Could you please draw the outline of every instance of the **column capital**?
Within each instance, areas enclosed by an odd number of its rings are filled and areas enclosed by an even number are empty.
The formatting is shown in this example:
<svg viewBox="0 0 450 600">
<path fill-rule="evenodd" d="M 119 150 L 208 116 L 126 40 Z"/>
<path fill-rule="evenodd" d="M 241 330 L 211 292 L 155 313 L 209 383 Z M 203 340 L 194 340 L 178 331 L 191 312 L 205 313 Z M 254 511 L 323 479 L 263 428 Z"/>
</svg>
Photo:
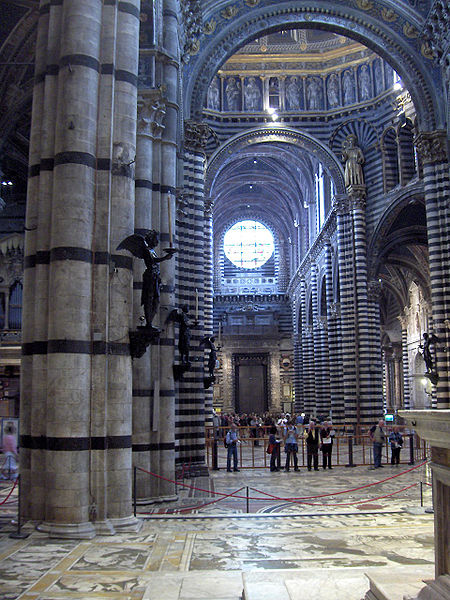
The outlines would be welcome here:
<svg viewBox="0 0 450 600">
<path fill-rule="evenodd" d="M 165 127 L 163 123 L 166 112 L 166 100 L 164 97 L 164 87 L 146 90 L 139 93 L 137 103 L 137 135 L 160 137 Z"/>
<path fill-rule="evenodd" d="M 373 301 L 378 302 L 381 300 L 382 290 L 382 282 L 378 280 L 372 280 L 368 282 L 368 294 L 369 298 Z"/>
<path fill-rule="evenodd" d="M 210 131 L 210 127 L 206 124 L 192 120 L 185 121 L 184 136 L 184 146 L 192 150 L 201 151 L 205 149 Z"/>
<path fill-rule="evenodd" d="M 348 214 L 349 210 L 349 199 L 347 194 L 336 194 L 332 199 L 332 208 L 335 212 L 335 213 L 339 215 Z"/>
<path fill-rule="evenodd" d="M 359 208 L 365 210 L 366 204 L 365 198 L 366 198 L 366 185 L 351 185 L 347 187 L 347 191 L 349 200 L 349 204 L 352 210 Z"/>
<path fill-rule="evenodd" d="M 330 302 L 329 304 L 328 302 L 329 313 L 330 317 L 339 317 L 341 314 L 341 307 L 340 302 Z"/>
<path fill-rule="evenodd" d="M 319 330 L 324 330 L 325 332 L 328 328 L 328 321 L 326 316 L 315 316 L 314 319 L 314 323 Z"/>
<path fill-rule="evenodd" d="M 176 207 L 177 215 L 182 218 L 188 214 L 185 208 L 189 205 L 188 198 L 188 192 L 183 188 L 176 188 L 175 195 Z"/>
<path fill-rule="evenodd" d="M 406 331 L 409 319 L 408 316 L 404 315 L 398 315 L 397 318 L 400 322 L 402 329 Z"/>
<path fill-rule="evenodd" d="M 303 327 L 303 333 L 304 337 L 311 337 L 313 333 L 313 328 L 311 324 L 305 324 Z"/>
<path fill-rule="evenodd" d="M 447 139 L 445 130 L 436 130 L 429 132 L 419 132 L 414 141 L 422 162 L 425 164 L 445 162 L 447 159 Z"/>
<path fill-rule="evenodd" d="M 211 198 L 205 198 L 204 209 L 205 215 L 208 216 L 212 216 L 212 214 L 214 206 L 214 200 Z"/>
</svg>

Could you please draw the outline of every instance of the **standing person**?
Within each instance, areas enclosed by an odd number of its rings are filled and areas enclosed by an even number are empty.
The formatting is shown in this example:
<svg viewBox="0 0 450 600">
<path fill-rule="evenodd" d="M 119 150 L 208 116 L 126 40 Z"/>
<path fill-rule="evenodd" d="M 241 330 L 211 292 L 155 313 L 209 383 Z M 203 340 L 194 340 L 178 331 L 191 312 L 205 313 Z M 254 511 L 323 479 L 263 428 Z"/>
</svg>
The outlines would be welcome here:
<svg viewBox="0 0 450 600">
<path fill-rule="evenodd" d="M 7 423 L 4 430 L 3 441 L 3 445 L 2 449 L 5 459 L 0 476 L 0 479 L 8 479 L 13 480 L 17 478 L 17 463 L 18 453 L 15 433 L 16 431 L 14 425 L 11 423 Z"/>
<path fill-rule="evenodd" d="M 311 421 L 308 427 L 305 431 L 304 436 L 306 441 L 307 451 L 307 465 L 308 471 L 311 471 L 312 462 L 314 466 L 314 470 L 318 471 L 318 451 L 320 438 L 320 434 L 318 429 L 316 429 L 314 421 Z"/>
<path fill-rule="evenodd" d="M 321 443 L 321 448 L 323 456 L 323 469 L 327 468 L 332 469 L 331 462 L 332 451 L 334 432 L 330 425 L 332 425 L 325 420 L 320 431 Z"/>
<path fill-rule="evenodd" d="M 369 432 L 369 436 L 373 444 L 373 449 L 374 469 L 382 468 L 381 459 L 382 449 L 385 442 L 385 433 L 383 429 L 384 425 L 384 420 L 379 418 L 378 424 L 372 427 Z"/>
<path fill-rule="evenodd" d="M 230 428 L 226 435 L 225 441 L 227 446 L 227 472 L 232 472 L 231 467 L 231 460 L 233 457 L 233 469 L 236 473 L 239 471 L 238 466 L 238 458 L 237 447 L 239 440 L 239 433 L 237 425 L 234 423 L 232 423 Z"/>
<path fill-rule="evenodd" d="M 298 450 L 298 433 L 295 424 L 293 419 L 287 423 L 284 436 L 285 438 L 285 450 L 286 456 L 285 471 L 289 473 L 290 463 L 290 459 L 291 455 L 293 456 L 294 468 L 295 471 L 299 471 L 297 454 Z"/>
<path fill-rule="evenodd" d="M 403 438 L 399 430 L 399 426 L 394 426 L 393 430 L 389 436 L 389 440 L 391 447 L 391 465 L 399 465 L 400 461 L 400 452 L 402 448 L 403 444 Z"/>
<path fill-rule="evenodd" d="M 269 445 L 272 445 L 272 449 L 270 461 L 270 471 L 275 472 L 279 471 L 278 465 L 279 463 L 280 446 L 281 440 L 277 436 L 277 428 L 275 425 L 271 425 L 269 432 L 269 437 L 268 441 Z"/>
</svg>

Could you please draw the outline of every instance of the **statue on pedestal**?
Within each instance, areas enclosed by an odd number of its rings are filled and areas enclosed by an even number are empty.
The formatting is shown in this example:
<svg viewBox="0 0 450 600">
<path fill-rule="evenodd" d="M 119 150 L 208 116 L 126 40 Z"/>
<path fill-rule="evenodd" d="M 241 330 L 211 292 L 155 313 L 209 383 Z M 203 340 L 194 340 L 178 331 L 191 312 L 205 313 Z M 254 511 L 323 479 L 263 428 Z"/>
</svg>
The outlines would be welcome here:
<svg viewBox="0 0 450 600">
<path fill-rule="evenodd" d="M 342 159 L 345 164 L 344 179 L 346 188 L 353 186 L 365 186 L 362 165 L 365 162 L 363 153 L 361 149 L 357 144 L 357 136 L 353 134 L 349 134 L 345 140 L 342 147 Z"/>
<path fill-rule="evenodd" d="M 154 249 L 159 244 L 159 233 L 154 230 L 150 230 L 143 236 L 139 234 L 133 234 L 124 239 L 117 247 L 117 250 L 126 250 L 136 257 L 144 260 L 146 268 L 143 275 L 143 284 L 141 296 L 141 305 L 143 306 L 146 325 L 138 327 L 136 332 L 130 332 L 130 353 L 133 358 L 138 358 L 144 354 L 148 345 L 159 335 L 159 330 L 152 326 L 152 321 L 158 309 L 160 300 L 160 291 L 161 283 L 159 262 L 171 259 L 178 249 L 170 248 L 164 249 L 166 256 L 158 257 Z"/>
<path fill-rule="evenodd" d="M 426 370 L 425 376 L 430 379 L 431 383 L 434 385 L 436 385 L 439 379 L 435 366 L 435 357 L 436 351 L 435 349 L 437 344 L 441 340 L 433 333 L 424 333 L 423 336 L 424 342 L 419 346 L 423 351 L 423 357 L 425 362 Z M 433 353 L 432 355 L 431 346 L 433 349 Z"/>
</svg>

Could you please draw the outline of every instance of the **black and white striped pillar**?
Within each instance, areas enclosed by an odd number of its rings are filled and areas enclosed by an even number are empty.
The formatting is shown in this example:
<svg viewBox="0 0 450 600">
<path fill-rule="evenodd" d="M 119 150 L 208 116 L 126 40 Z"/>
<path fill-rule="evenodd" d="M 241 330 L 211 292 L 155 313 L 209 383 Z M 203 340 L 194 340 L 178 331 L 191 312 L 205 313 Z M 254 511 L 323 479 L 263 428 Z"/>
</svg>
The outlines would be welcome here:
<svg viewBox="0 0 450 600">
<path fill-rule="evenodd" d="M 92 537 L 97 532 L 114 533 L 116 527 L 137 527 L 131 507 L 131 365 L 128 343 L 131 310 L 131 258 L 116 253 L 115 247 L 134 228 L 134 174 L 132 163 L 135 155 L 139 2 L 103 5 L 99 0 L 68 0 L 63 3 L 41 2 L 30 154 L 29 189 L 26 244 L 24 300 L 21 454 L 23 494 L 22 517 L 42 520 L 41 529 L 59 537 Z"/>
<path fill-rule="evenodd" d="M 448 201 L 450 189 L 449 178 L 448 143 L 445 130 L 437 130 L 430 132 L 420 132 L 415 141 L 423 166 L 423 176 L 426 207 L 432 305 L 433 323 L 433 331 L 440 341 L 436 348 L 436 371 L 439 377 L 437 385 L 433 391 L 436 395 L 436 409 L 448 409 L 450 405 L 450 330 L 448 318 L 450 311 L 450 213 Z"/>
</svg>

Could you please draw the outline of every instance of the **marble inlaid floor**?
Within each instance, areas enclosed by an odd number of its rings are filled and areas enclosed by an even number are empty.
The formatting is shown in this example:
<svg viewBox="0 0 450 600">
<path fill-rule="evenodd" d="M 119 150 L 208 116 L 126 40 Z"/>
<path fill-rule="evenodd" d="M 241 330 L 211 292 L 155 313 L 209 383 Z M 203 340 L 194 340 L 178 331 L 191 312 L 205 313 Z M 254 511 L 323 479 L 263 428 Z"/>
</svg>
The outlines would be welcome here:
<svg viewBox="0 0 450 600">
<path fill-rule="evenodd" d="M 407 593 L 407 577 L 430 578 L 433 574 L 434 551 L 433 540 L 433 516 L 421 510 L 418 484 L 393 496 L 387 495 L 420 481 L 428 482 L 428 475 L 424 467 L 378 485 L 329 498 L 315 499 L 313 505 L 295 504 L 282 500 L 250 501 L 250 514 L 246 515 L 246 499 L 227 500 L 180 515 L 155 514 L 145 520 L 140 532 L 97 537 L 89 541 L 48 539 L 46 535 L 35 530 L 35 523 L 27 523 L 22 529 L 31 535 L 22 541 L 7 537 L 14 528 L 10 521 L 14 505 L 0 507 L 0 600 L 124 599 L 137 600 L 239 600 L 245 584 L 249 600 L 312 600 L 323 598 L 338 600 L 360 600 L 369 586 L 365 573 L 386 573 L 386 577 L 403 582 Z M 331 472 L 271 473 L 267 471 L 215 472 L 210 477 L 184 481 L 209 493 L 185 488 L 171 510 L 187 505 L 198 506 L 214 498 L 212 491 L 229 492 L 242 487 L 256 497 L 258 489 L 281 498 L 308 496 L 347 490 L 386 478 L 400 471 L 390 467 L 375 471 L 359 467 L 354 469 L 337 468 Z M 167 505 L 139 507 L 140 512 L 167 510 Z M 431 506 L 430 488 L 425 486 L 424 506 Z M 0 502 L 7 492 L 8 484 L 1 483 Z"/>
</svg>

